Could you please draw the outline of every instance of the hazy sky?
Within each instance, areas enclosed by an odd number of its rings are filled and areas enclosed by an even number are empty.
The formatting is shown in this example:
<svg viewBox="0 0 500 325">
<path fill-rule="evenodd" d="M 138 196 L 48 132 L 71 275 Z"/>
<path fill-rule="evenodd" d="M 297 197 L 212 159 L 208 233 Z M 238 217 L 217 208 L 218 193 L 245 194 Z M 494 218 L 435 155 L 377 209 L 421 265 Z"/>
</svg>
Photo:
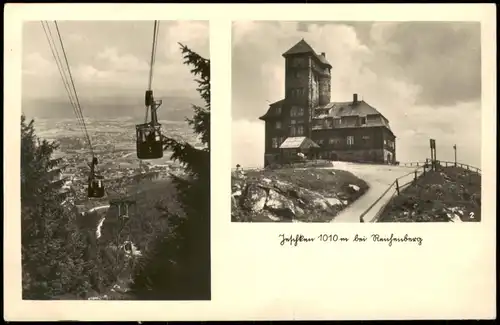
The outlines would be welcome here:
<svg viewBox="0 0 500 325">
<path fill-rule="evenodd" d="M 142 98 L 147 87 L 154 21 L 58 21 L 59 28 L 75 82 L 76 89 L 81 97 L 120 96 L 137 96 Z M 205 21 L 161 21 L 153 82 L 153 89 L 157 95 L 187 96 L 192 97 L 197 96 L 195 83 L 189 66 L 184 65 L 178 41 L 205 57 L 209 59 L 209 24 Z M 37 21 L 24 23 L 23 29 L 23 99 L 50 98 L 58 98 L 67 99 L 66 94 L 41 23 Z M 50 27 L 55 26 L 50 21 Z M 52 32 L 56 32 L 55 27 Z"/>
<path fill-rule="evenodd" d="M 257 118 L 265 113 L 269 103 L 284 98 L 284 59 L 281 55 L 303 38 L 319 53 L 324 51 L 332 67 L 332 101 L 351 101 L 353 92 L 379 110 L 390 120 L 391 127 L 397 136 L 397 158 L 401 161 L 423 160 L 430 155 L 429 137 L 436 138 L 438 159 L 453 160 L 453 144 L 457 143 L 459 160 L 475 165 L 480 166 L 481 128 L 481 78 L 480 23 L 424 22 L 395 23 L 391 22 L 340 22 L 334 23 L 312 22 L 260 22 L 243 21 L 233 23 L 232 36 L 232 111 L 233 165 L 238 163 L 248 166 L 262 165 L 264 148 L 264 123 Z"/>
</svg>

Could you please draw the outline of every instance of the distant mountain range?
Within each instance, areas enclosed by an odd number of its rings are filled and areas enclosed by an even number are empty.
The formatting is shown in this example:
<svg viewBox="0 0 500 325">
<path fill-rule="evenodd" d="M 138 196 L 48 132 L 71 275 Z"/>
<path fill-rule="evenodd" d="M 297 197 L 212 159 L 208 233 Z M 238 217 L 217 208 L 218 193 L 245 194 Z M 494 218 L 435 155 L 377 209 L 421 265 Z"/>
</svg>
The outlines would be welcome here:
<svg viewBox="0 0 500 325">
<path fill-rule="evenodd" d="M 90 98 L 80 99 L 80 102 L 84 117 L 93 118 L 141 117 L 145 117 L 145 112 L 144 99 L 135 97 L 130 98 L 118 97 L 98 97 L 96 98 Z M 43 99 L 23 99 L 22 104 L 22 112 L 29 118 L 71 118 L 75 117 L 74 111 L 70 104 L 68 99 Z M 199 98 L 179 97 L 161 97 L 163 102 L 158 111 L 159 120 L 184 121 L 186 117 L 192 117 L 193 113 L 192 105 L 203 105 L 203 103 Z"/>
</svg>

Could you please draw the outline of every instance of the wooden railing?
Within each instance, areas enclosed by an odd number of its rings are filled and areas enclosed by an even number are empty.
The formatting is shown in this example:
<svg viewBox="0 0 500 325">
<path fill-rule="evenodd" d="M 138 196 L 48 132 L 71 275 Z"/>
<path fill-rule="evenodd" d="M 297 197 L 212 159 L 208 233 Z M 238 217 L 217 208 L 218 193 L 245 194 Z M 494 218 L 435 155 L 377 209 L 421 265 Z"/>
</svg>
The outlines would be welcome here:
<svg viewBox="0 0 500 325">
<path fill-rule="evenodd" d="M 368 207 L 360 216 L 360 222 L 364 222 L 365 215 L 369 213 L 383 198 L 387 199 L 383 206 L 379 208 L 374 218 L 373 218 L 368 222 L 377 222 L 382 212 L 394 196 L 399 195 L 402 190 L 411 184 L 415 184 L 419 177 L 426 174 L 427 170 L 430 166 L 423 163 L 419 163 L 419 167 L 416 168 L 410 172 L 395 179 L 395 181 L 388 186 L 388 187 L 377 200 Z"/>
<path fill-rule="evenodd" d="M 467 164 L 455 162 L 445 161 L 437 161 L 440 165 L 446 167 L 450 167 L 454 166 L 455 167 L 459 167 L 465 169 L 469 171 L 475 172 L 479 174 L 481 174 L 481 169 L 477 167 L 472 166 Z"/>
<path fill-rule="evenodd" d="M 399 162 L 399 166 L 408 167 L 419 167 L 424 166 L 424 165 L 429 162 Z"/>
</svg>

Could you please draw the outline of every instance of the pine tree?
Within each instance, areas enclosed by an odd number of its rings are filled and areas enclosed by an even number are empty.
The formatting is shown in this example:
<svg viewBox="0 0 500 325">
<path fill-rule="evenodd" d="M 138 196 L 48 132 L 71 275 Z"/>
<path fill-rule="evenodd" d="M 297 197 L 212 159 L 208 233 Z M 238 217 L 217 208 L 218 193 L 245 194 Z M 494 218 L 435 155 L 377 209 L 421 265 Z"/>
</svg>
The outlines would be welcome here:
<svg viewBox="0 0 500 325">
<path fill-rule="evenodd" d="M 21 219 L 22 241 L 22 269 L 23 299 L 52 299 L 62 296 L 77 298 L 83 298 L 91 287 L 90 277 L 93 271 L 92 263 L 86 262 L 83 257 L 87 249 L 85 239 L 77 229 L 75 215 L 61 206 L 60 190 L 62 185 L 60 181 L 53 181 L 53 177 L 60 173 L 60 160 L 51 157 L 58 144 L 42 140 L 36 137 L 33 120 L 26 124 L 26 118 L 22 114 L 21 121 Z"/>
<path fill-rule="evenodd" d="M 192 119 L 186 119 L 203 144 L 203 148 L 197 148 L 188 143 L 164 136 L 164 149 L 172 151 L 171 159 L 178 161 L 184 166 L 185 176 L 181 177 L 172 175 L 177 191 L 177 196 L 184 212 L 183 216 L 177 215 L 165 210 L 166 216 L 174 229 L 173 236 L 170 231 L 157 241 L 153 250 L 146 258 L 144 263 L 137 271 L 132 288 L 138 299 L 185 300 L 210 300 L 210 61 L 202 57 L 180 43 L 185 65 L 192 66 L 191 72 L 195 77 L 198 84 L 198 92 L 205 103 L 204 107 L 193 105 L 194 114 Z"/>
</svg>

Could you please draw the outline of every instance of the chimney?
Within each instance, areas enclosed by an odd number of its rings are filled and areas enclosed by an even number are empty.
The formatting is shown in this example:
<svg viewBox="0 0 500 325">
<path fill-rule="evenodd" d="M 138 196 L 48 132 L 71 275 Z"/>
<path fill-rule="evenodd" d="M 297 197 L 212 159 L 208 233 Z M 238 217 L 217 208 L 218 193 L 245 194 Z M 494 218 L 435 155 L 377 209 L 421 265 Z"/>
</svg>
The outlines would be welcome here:
<svg viewBox="0 0 500 325">
<path fill-rule="evenodd" d="M 326 58 L 326 56 L 325 52 L 322 52 L 321 55 L 322 56 Z"/>
<path fill-rule="evenodd" d="M 354 93 L 356 94 L 353 94 L 353 103 L 357 103 L 358 101 L 358 94 Z"/>
</svg>

